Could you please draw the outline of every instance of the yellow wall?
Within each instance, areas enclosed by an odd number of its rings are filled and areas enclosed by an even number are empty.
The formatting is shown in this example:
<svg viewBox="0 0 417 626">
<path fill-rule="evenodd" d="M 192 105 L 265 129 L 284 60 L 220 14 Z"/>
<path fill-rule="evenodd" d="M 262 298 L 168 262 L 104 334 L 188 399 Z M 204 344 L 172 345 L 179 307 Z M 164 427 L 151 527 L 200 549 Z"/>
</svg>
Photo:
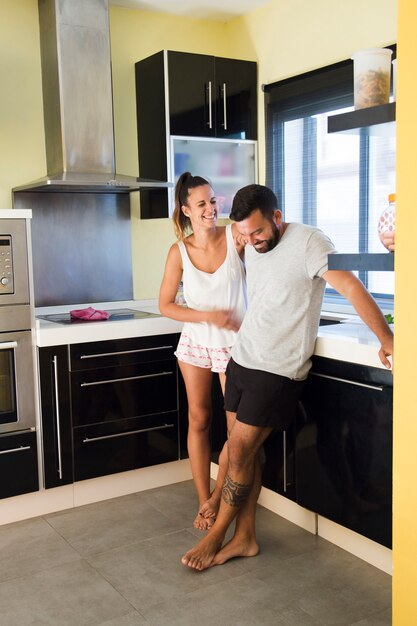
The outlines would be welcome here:
<svg viewBox="0 0 417 626">
<path fill-rule="evenodd" d="M 0 0 L 0 209 L 11 208 L 11 188 L 37 178 L 46 173 L 46 160 L 45 155 L 39 36 L 37 0 Z"/>
<path fill-rule="evenodd" d="M 416 165 L 417 126 L 416 121 L 417 85 L 415 78 L 417 58 L 417 42 L 415 26 L 417 22 L 417 6 L 410 0 L 399 0 L 398 39 L 397 118 L 397 167 L 396 254 L 395 261 L 396 273 L 395 328 L 394 423 L 394 485 L 393 614 L 395 626 L 414 626 L 417 622 L 417 495 L 416 479 L 417 413 L 414 396 L 417 346 L 417 336 L 415 322 L 415 312 L 417 308 L 417 291 L 413 285 L 416 262 L 417 213 L 416 208 L 417 188 Z"/>
<path fill-rule="evenodd" d="M 259 60 L 259 83 L 271 82 L 349 57 L 352 52 L 363 47 L 386 45 L 396 40 L 396 0 L 352 0 L 348 2 L 292 0 L 273 0 L 270 4 L 228 24 L 221 24 L 112 7 L 110 13 L 114 90 L 116 153 L 119 172 L 137 174 L 136 126 L 134 96 L 133 62 L 164 48 Z M 397 111 L 398 154 L 396 284 L 396 352 L 394 425 L 394 625 L 411 626 L 417 623 L 417 498 L 415 465 L 417 437 L 413 390 L 417 336 L 410 311 L 417 311 L 417 291 L 409 288 L 415 260 L 417 178 L 415 168 L 417 82 L 414 75 L 417 62 L 417 38 L 415 34 L 417 11 L 413 0 L 398 0 L 399 12 Z M 0 208 L 11 207 L 11 187 L 41 176 L 46 172 L 44 141 L 37 0 L 0 0 Z M 138 221 L 137 204 L 133 202 L 133 225 L 135 276 L 135 296 L 140 297 L 156 297 L 167 248 L 173 239 L 170 220 Z M 259 154 L 261 183 L 264 169 L 263 104 L 260 92 Z"/>
<path fill-rule="evenodd" d="M 273 81 L 345 58 L 359 48 L 390 43 L 396 40 L 396 0 L 352 0 L 347 3 L 321 0 L 315 2 L 274 0 L 268 5 L 226 24 L 110 6 L 110 19 L 114 96 L 116 156 L 117 169 L 121 173 L 136 175 L 138 171 L 135 106 L 134 62 L 162 49 L 178 50 L 259 60 L 259 84 Z M 11 188 L 46 174 L 44 142 L 37 0 L 0 0 L 0 75 L 2 94 L 0 101 L 0 208 L 11 207 Z M 136 298 L 152 298 L 157 296 L 167 250 L 174 238 L 170 220 L 139 221 L 138 198 L 132 198 L 132 225 L 134 280 L 134 292 Z M 259 88 L 259 163 L 260 183 L 264 180 L 263 96 Z"/>
<path fill-rule="evenodd" d="M 120 173 L 137 175 L 138 165 L 136 124 L 134 63 L 162 49 L 176 50 L 221 56 L 230 56 L 226 24 L 175 16 L 159 13 L 110 7 L 110 17 L 115 123 L 116 151 L 117 168 Z M 169 246 L 175 241 L 171 220 L 165 219 L 140 221 L 137 193 L 132 198 L 132 223 L 134 290 L 135 298 L 153 298 L 157 297 Z"/>
<path fill-rule="evenodd" d="M 383 46 L 396 42 L 396 18 L 397 4 L 396 0 L 351 0 L 345 2 L 332 0 L 317 0 L 308 2 L 304 0 L 274 0 L 268 4 L 230 23 L 228 34 L 233 55 L 240 55 L 247 49 L 258 62 L 259 80 L 260 85 L 273 82 L 349 58 L 353 52 L 362 48 Z M 264 182 L 265 164 L 263 98 L 260 92 L 259 109 L 259 167 L 260 183 Z"/>
</svg>

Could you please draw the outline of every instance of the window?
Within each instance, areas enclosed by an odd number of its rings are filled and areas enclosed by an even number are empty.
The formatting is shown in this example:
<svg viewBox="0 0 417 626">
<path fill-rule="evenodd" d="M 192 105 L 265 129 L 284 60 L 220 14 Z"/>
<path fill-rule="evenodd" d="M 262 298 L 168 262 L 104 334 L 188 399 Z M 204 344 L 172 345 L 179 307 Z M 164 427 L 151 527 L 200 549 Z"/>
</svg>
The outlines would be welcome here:
<svg viewBox="0 0 417 626">
<path fill-rule="evenodd" d="M 265 98 L 267 129 L 267 183 L 275 192 L 286 221 L 301 222 L 319 227 L 331 238 L 339 252 L 385 252 L 377 233 L 378 216 L 388 204 L 388 194 L 395 192 L 395 138 L 387 136 L 366 136 L 362 134 L 327 133 L 327 116 L 353 110 L 353 63 L 346 61 L 270 85 L 265 88 Z M 393 272 L 360 272 L 359 277 L 376 297 L 392 298 L 394 287 Z"/>
</svg>

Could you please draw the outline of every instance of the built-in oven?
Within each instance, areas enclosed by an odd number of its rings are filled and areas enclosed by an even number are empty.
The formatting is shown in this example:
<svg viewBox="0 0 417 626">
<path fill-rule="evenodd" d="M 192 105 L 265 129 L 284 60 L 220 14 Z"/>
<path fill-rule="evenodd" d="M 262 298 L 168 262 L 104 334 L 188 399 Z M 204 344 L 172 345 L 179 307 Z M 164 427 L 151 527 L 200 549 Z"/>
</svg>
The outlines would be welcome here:
<svg viewBox="0 0 417 626">
<path fill-rule="evenodd" d="M 33 429 L 35 425 L 34 388 L 32 336 L 30 331 L 21 331 L 8 333 L 0 333 L 0 433 Z"/>
<path fill-rule="evenodd" d="M 33 313 L 30 301 L 28 262 L 28 234 L 25 219 L 0 219 L 0 434 L 36 429 L 34 347 L 32 331 Z"/>
</svg>

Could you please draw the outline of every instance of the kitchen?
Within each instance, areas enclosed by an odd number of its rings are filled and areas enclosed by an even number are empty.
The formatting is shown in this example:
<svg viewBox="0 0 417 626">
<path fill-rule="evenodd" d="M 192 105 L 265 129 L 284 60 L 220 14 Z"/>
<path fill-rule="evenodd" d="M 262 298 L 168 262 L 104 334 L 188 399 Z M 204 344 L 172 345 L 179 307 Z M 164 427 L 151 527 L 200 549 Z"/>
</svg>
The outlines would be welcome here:
<svg viewBox="0 0 417 626">
<path fill-rule="evenodd" d="M 272 21 L 265 7 L 227 24 L 202 21 L 144 12 L 137 13 L 111 5 L 110 13 L 115 119 L 116 152 L 118 171 L 137 176 L 137 151 L 135 127 L 135 104 L 133 68 L 135 62 L 163 48 L 258 60 L 259 83 L 266 83 L 349 57 L 353 50 L 395 41 L 396 3 L 387 3 L 384 16 L 378 3 L 363 6 L 358 3 L 351 4 L 344 11 L 326 2 L 312 8 L 303 6 L 303 11 L 311 11 L 300 24 L 295 6 L 278 9 L 279 3 L 271 3 L 269 10 L 276 19 Z M 2 57 L 11 59 L 10 50 L 15 51 L 15 59 L 6 74 L 9 83 L 2 102 L 2 135 L 5 148 L 2 152 L 2 207 L 11 207 L 11 188 L 44 175 L 46 169 L 44 149 L 42 101 L 36 2 L 27 2 L 6 8 L 1 37 L 7 52 Z M 132 238 L 134 278 L 134 296 L 137 301 L 156 297 L 166 251 L 173 239 L 170 220 L 139 220 L 137 200 L 133 198 Z M 413 587 L 412 566 L 408 563 L 409 545 L 398 552 L 398 562 L 395 566 L 394 591 L 397 577 L 401 582 L 402 608 L 397 604 L 400 624 L 401 610 L 412 610 L 413 594 L 403 591 Z M 412 468 L 406 466 L 400 476 L 394 471 L 394 482 L 400 478 L 398 506 L 402 506 L 404 492 L 404 515 L 408 518 L 412 511 L 412 489 L 404 489 L 412 475 Z M 396 365 L 399 392 L 410 375 L 401 361 L 401 338 L 405 332 L 408 317 L 406 313 L 401 318 Z M 328 12 L 332 15 L 332 29 L 327 32 L 328 40 L 317 49 L 315 42 Z M 293 26 L 282 31 L 278 42 L 271 24 L 285 21 Z M 406 527 L 398 527 L 397 545 L 400 549 L 407 536 Z M 259 148 L 260 181 L 265 167 L 261 142 Z M 398 440 L 406 447 L 412 438 L 409 431 Z M 400 304 L 396 301 L 396 316 L 401 309 L 401 273 L 398 284 Z M 412 452 L 406 456 L 402 448 L 396 455 L 398 459 L 412 458 Z M 406 9 L 399 2 L 400 15 L 407 24 Z M 399 76 L 400 94 L 409 87 Z M 413 294 L 406 293 L 403 307 L 408 306 Z M 396 263 L 401 263 L 402 255 L 406 254 L 403 249 L 397 254 Z M 263 106 L 259 103 L 260 129 L 262 125 Z M 290 33 L 296 29 L 299 35 L 296 41 Z M 407 341 L 409 346 L 413 334 L 410 327 Z M 409 176 L 403 185 L 411 184 L 413 177 Z M 367 25 L 363 31 L 357 28 L 358 23 Z M 404 520 L 401 510 L 397 519 Z M 400 128 L 398 123 L 399 143 L 401 139 Z M 343 23 L 343 35 L 338 31 Z M 394 538 L 394 563 L 396 553 Z M 400 417 L 397 428 L 401 428 Z"/>
</svg>

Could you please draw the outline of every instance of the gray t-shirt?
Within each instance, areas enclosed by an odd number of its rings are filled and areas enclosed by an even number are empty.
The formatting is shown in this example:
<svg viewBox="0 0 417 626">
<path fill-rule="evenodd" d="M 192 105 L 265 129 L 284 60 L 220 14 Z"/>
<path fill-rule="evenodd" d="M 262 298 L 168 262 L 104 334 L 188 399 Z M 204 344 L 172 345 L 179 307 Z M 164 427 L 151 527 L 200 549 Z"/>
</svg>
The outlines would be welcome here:
<svg viewBox="0 0 417 626">
<path fill-rule="evenodd" d="M 311 366 L 310 358 L 313 353 L 319 324 L 321 307 L 326 283 L 321 277 L 328 268 L 327 254 L 335 252 L 333 244 L 325 234 L 316 228 L 296 223 L 290 223 L 275 248 L 265 253 L 258 253 L 251 245 L 245 247 L 245 257 L 247 274 L 248 308 L 231 354 L 235 362 L 247 368 L 260 370 L 277 374 L 293 379 L 305 379 Z"/>
</svg>

